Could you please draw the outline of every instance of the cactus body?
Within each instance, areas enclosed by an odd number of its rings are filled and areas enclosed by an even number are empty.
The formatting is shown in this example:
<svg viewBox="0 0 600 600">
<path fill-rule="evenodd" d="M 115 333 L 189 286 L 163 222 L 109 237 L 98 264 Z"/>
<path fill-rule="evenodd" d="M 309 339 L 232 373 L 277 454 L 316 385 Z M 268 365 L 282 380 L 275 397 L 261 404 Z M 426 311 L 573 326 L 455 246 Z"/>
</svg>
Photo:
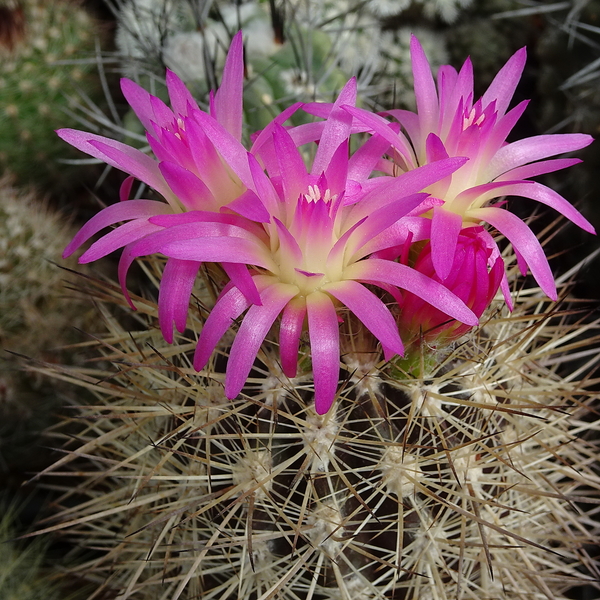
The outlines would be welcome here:
<svg viewBox="0 0 600 600">
<path fill-rule="evenodd" d="M 73 488 L 66 491 L 65 500 L 80 492 L 81 500 L 56 516 L 71 538 L 99 553 L 77 573 L 95 582 L 109 597 L 145 599 L 216 598 L 225 600 L 406 599 L 476 598 L 485 599 L 566 598 L 567 590 L 586 583 L 596 586 L 586 545 L 597 542 L 599 530 L 585 499 L 596 495 L 600 482 L 593 463 L 598 443 L 589 437 L 600 425 L 590 409 L 595 399 L 585 375 L 595 363 L 595 323 L 569 325 L 569 310 L 559 310 L 536 289 L 521 290 L 512 315 L 493 304 L 480 329 L 447 349 L 385 365 L 362 330 L 348 334 L 342 375 L 347 382 L 332 410 L 322 417 L 314 411 L 309 363 L 294 381 L 284 377 L 267 343 L 242 395 L 232 402 L 224 398 L 220 359 L 197 375 L 189 364 L 199 323 L 194 316 L 175 346 L 166 346 L 157 330 L 143 326 L 129 334 L 112 318 L 103 354 L 116 369 L 69 375 L 97 395 L 96 405 L 79 409 L 85 423 L 77 442 L 55 468 L 61 473 L 72 462 Z M 154 319 L 156 308 L 151 301 L 137 299 L 139 319 Z M 117 289 L 101 287 L 103 296 L 122 303 Z"/>
</svg>

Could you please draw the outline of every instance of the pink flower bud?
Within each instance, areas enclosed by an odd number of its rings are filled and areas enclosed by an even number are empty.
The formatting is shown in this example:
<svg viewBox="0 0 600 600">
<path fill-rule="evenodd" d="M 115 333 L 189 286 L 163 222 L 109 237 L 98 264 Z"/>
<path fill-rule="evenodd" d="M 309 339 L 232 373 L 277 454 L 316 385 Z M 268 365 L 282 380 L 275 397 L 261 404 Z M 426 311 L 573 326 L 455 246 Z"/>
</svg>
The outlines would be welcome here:
<svg viewBox="0 0 600 600">
<path fill-rule="evenodd" d="M 479 226 L 463 228 L 459 235 L 451 270 L 445 279 L 440 278 L 436 273 L 432 259 L 431 242 L 427 242 L 418 255 L 413 269 L 442 284 L 464 302 L 479 319 L 496 294 L 502 280 L 504 269 L 502 258 L 498 256 L 494 246 L 483 228 Z M 406 291 L 399 320 L 401 336 L 408 341 L 420 338 L 432 342 L 450 342 L 461 336 L 472 327 L 452 319 L 421 297 Z"/>
</svg>

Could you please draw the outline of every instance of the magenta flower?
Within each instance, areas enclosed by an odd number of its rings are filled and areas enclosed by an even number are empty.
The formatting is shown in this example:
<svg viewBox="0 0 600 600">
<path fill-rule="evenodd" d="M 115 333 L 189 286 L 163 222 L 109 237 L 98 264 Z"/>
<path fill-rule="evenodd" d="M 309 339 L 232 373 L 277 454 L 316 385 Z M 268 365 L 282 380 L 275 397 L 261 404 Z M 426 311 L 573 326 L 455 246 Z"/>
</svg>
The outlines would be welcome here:
<svg viewBox="0 0 600 600">
<path fill-rule="evenodd" d="M 209 114 L 201 111 L 184 84 L 173 72 L 167 71 L 166 81 L 172 109 L 130 80 L 122 79 L 121 86 L 124 95 L 146 129 L 148 142 L 158 162 L 141 151 L 111 139 L 86 132 L 64 129 L 57 132 L 60 137 L 80 150 L 130 174 L 121 187 L 120 202 L 107 207 L 91 219 L 78 233 L 62 254 L 67 257 L 98 232 L 117 223 L 123 223 L 97 240 L 79 259 L 80 264 L 97 260 L 118 249 L 125 247 L 119 266 L 119 276 L 126 298 L 131 303 L 125 287 L 126 274 L 130 263 L 127 250 L 134 243 L 155 232 L 162 231 L 165 227 L 152 223 L 151 218 L 161 215 L 181 215 L 193 210 L 198 221 L 202 212 L 210 214 L 210 220 L 219 219 L 223 229 L 242 215 L 268 217 L 252 188 L 252 179 L 248 169 L 233 169 L 237 158 L 231 154 L 232 146 L 237 151 L 242 135 L 243 50 L 241 32 L 233 38 L 225 65 L 221 86 L 210 98 Z M 159 322 L 165 339 L 172 343 L 174 324 L 180 331 L 184 330 L 191 292 L 201 261 L 169 258 L 164 271 L 159 294 Z M 223 259 L 223 268 L 252 302 L 261 301 L 245 266 Z M 130 200 L 129 196 L 134 179 L 142 181 L 161 195 L 166 202 L 146 199 Z M 294 105 L 278 116 L 275 122 L 284 122 L 300 105 Z M 213 140 L 214 122 L 220 129 L 221 143 L 218 150 Z M 245 149 L 241 157 L 245 160 Z"/>
<path fill-rule="evenodd" d="M 450 272 L 445 279 L 440 278 L 434 268 L 430 241 L 420 251 L 415 261 L 414 269 L 443 284 L 465 303 L 477 317 L 481 316 L 493 299 L 501 283 L 504 271 L 504 267 L 501 256 L 492 261 L 494 243 L 489 233 L 480 226 L 464 228 L 459 234 Z M 448 318 L 445 313 L 430 305 L 417 295 L 407 291 L 404 297 L 399 318 L 400 329 L 411 339 L 423 339 L 437 343 L 447 343 L 460 337 L 470 329 L 469 325 Z M 491 262 L 492 268 L 487 267 Z"/>
<path fill-rule="evenodd" d="M 220 339 L 236 320 L 245 313 L 231 349 L 225 380 L 225 394 L 234 399 L 243 387 L 261 346 L 276 320 L 280 317 L 279 336 L 282 369 L 287 376 L 295 377 L 301 336 L 307 328 L 312 358 L 316 412 L 327 413 L 336 393 L 340 362 L 339 331 L 340 309 L 351 311 L 380 342 L 387 359 L 404 351 L 393 311 L 364 284 L 376 285 L 400 299 L 398 288 L 412 292 L 452 318 L 473 326 L 478 321 L 470 309 L 443 285 L 405 265 L 367 255 L 386 248 L 383 233 L 420 205 L 428 195 L 418 192 L 461 167 L 465 159 L 451 157 L 396 178 L 386 177 L 376 186 L 369 186 L 367 178 L 381 156 L 379 144 L 366 145 L 352 156 L 348 157 L 349 137 L 353 131 L 352 118 L 341 106 L 355 104 L 356 84 L 352 79 L 340 94 L 326 121 L 288 130 L 277 124 L 257 136 L 250 154 L 239 143 L 236 151 L 213 117 L 207 116 L 205 126 L 212 125 L 216 149 L 224 156 L 227 144 L 238 160 L 230 164 L 233 174 L 251 173 L 248 188 L 254 190 L 266 215 L 259 209 L 254 217 L 240 205 L 238 215 L 228 215 L 226 221 L 219 215 L 193 211 L 183 215 L 163 215 L 149 218 L 151 224 L 165 228 L 129 246 L 126 260 L 157 252 L 182 261 L 228 261 L 251 266 L 251 276 L 261 300 L 254 303 L 234 281 L 222 291 L 200 334 L 194 360 L 195 369 L 203 369 Z M 320 141 L 310 169 L 306 167 L 298 147 L 316 138 Z M 256 197 L 245 194 L 242 201 L 257 203 Z M 401 243 L 394 235 L 386 245 Z"/>
<path fill-rule="evenodd" d="M 372 132 L 388 142 L 393 149 L 392 160 L 382 167 L 390 174 L 402 173 L 444 158 L 463 156 L 469 159 L 461 168 L 425 189 L 438 202 L 423 215 L 431 220 L 430 232 L 432 261 L 439 279 L 445 280 L 451 272 L 460 233 L 464 228 L 487 222 L 511 242 L 523 274 L 528 266 L 540 286 L 549 297 L 556 300 L 556 288 L 549 265 L 539 242 L 522 220 L 492 201 L 506 195 L 526 197 L 548 205 L 588 232 L 595 233 L 594 228 L 572 205 L 556 192 L 529 178 L 561 169 L 581 162 L 577 159 L 561 159 L 543 160 L 554 155 L 581 149 L 594 141 L 590 136 L 582 134 L 541 135 L 508 143 L 506 138 L 526 108 L 527 100 L 506 112 L 525 64 L 526 56 L 525 48 L 517 51 L 499 72 L 480 100 L 474 101 L 472 64 L 468 58 L 458 74 L 452 66 L 442 66 L 439 71 L 436 88 L 429 64 L 418 40 L 413 36 L 411 42 L 412 67 L 414 75 L 417 113 L 403 110 L 392 110 L 388 113 L 400 122 L 406 135 L 381 116 L 353 107 L 345 107 L 348 112 L 370 127 Z M 511 302 L 505 277 L 502 285 L 506 300 Z M 494 262 L 498 255 L 497 250 L 490 258 Z"/>
</svg>

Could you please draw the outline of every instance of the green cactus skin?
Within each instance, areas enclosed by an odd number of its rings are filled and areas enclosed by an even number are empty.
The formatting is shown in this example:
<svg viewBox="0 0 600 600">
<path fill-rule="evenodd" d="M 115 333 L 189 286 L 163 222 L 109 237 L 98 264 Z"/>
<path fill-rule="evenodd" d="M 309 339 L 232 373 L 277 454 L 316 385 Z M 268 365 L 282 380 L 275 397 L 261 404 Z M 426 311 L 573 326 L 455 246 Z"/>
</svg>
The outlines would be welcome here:
<svg viewBox="0 0 600 600">
<path fill-rule="evenodd" d="M 59 127 L 71 126 L 76 127 L 78 123 L 72 113 L 82 101 L 82 94 L 99 103 L 100 87 L 98 78 L 90 75 L 97 70 L 93 60 L 96 37 L 100 32 L 93 20 L 78 3 L 65 0 L 21 0 L 24 22 L 24 35 L 11 49 L 0 46 L 0 171 L 12 172 L 23 183 L 37 183 L 41 188 L 53 190 L 68 187 L 85 172 L 58 162 L 59 158 L 75 158 L 55 135 L 54 130 Z"/>
</svg>

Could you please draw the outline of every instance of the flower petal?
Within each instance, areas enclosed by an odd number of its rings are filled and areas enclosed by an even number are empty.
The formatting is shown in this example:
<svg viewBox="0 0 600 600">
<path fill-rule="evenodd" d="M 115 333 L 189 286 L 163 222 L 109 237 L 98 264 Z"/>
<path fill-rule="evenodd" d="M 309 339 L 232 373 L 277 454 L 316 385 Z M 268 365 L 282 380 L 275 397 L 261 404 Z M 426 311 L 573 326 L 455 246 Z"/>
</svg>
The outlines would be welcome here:
<svg viewBox="0 0 600 600">
<path fill-rule="evenodd" d="M 504 115 L 510 103 L 522 74 L 527 59 L 526 48 L 521 48 L 512 56 L 496 75 L 481 99 L 483 107 L 496 100 L 496 110 L 499 115 Z"/>
<path fill-rule="evenodd" d="M 462 227 L 462 216 L 444 208 L 443 206 L 435 206 L 433 212 L 431 230 L 431 257 L 436 274 L 443 280 L 447 278 L 452 268 L 454 260 L 458 238 L 460 232 Z"/>
<path fill-rule="evenodd" d="M 221 264 L 224 270 L 234 284 L 244 295 L 250 303 L 260 305 L 262 304 L 261 298 L 255 283 L 254 279 L 250 274 L 246 265 L 237 263 L 225 263 L 227 262 Z"/>
<path fill-rule="evenodd" d="M 159 192 L 168 200 L 173 196 L 160 173 L 157 163 L 151 158 L 139 150 L 108 138 L 90 133 L 69 129 L 61 129 L 56 132 L 59 137 L 76 148 L 116 168 L 134 176 Z"/>
<path fill-rule="evenodd" d="M 396 322 L 390 311 L 378 297 L 362 285 L 355 281 L 350 280 L 327 284 L 323 289 L 341 302 L 350 309 L 367 328 L 380 342 L 386 351 L 386 359 L 390 359 L 395 354 L 403 355 L 404 347 L 398 331 Z"/>
<path fill-rule="evenodd" d="M 228 329 L 232 326 L 234 321 L 246 310 L 250 304 L 246 298 L 239 289 L 232 284 L 228 284 L 224 289 L 210 313 L 199 336 L 194 356 L 193 363 L 194 369 L 198 371 L 202 370 L 206 365 L 218 342 Z"/>
<path fill-rule="evenodd" d="M 241 140 L 242 126 L 242 102 L 244 67 L 242 32 L 238 31 L 231 43 L 225 63 L 221 84 L 214 97 L 214 108 L 216 120 L 237 140 Z"/>
<path fill-rule="evenodd" d="M 494 179 L 512 169 L 551 156 L 581 149 L 590 144 L 594 140 L 591 136 L 584 134 L 551 134 L 530 137 L 513 142 L 499 149 L 491 161 L 486 171 L 490 179 Z"/>
<path fill-rule="evenodd" d="M 166 69 L 166 83 L 172 108 L 175 113 L 182 116 L 188 116 L 190 110 L 198 110 L 198 105 L 190 92 L 181 79 L 174 72 L 169 69 Z"/>
<path fill-rule="evenodd" d="M 88 250 L 79 258 L 79 263 L 84 264 L 95 261 L 105 256 L 118 249 L 142 239 L 146 236 L 163 230 L 162 228 L 143 219 L 137 219 L 122 225 L 108 233 L 92 244 Z"/>
<path fill-rule="evenodd" d="M 159 168 L 167 183 L 177 197 L 188 210 L 218 210 L 218 205 L 213 195 L 208 188 L 195 174 L 176 163 L 170 162 L 160 162 Z"/>
<path fill-rule="evenodd" d="M 306 301 L 309 335 L 310 340 L 315 391 L 315 409 L 318 414 L 325 414 L 332 406 L 336 393 L 339 378 L 340 362 L 339 337 L 339 325 L 336 311 L 332 301 L 327 294 L 317 291 L 307 295 Z"/>
<path fill-rule="evenodd" d="M 426 132 L 435 131 L 437 124 L 439 106 L 436 88 L 429 63 L 421 45 L 415 36 L 411 34 L 410 47 L 412 68 L 414 79 L 414 87 L 418 114 L 421 123 L 422 133 Z"/>
<path fill-rule="evenodd" d="M 164 339 L 169 343 L 173 343 L 173 325 L 181 333 L 185 330 L 190 299 L 193 287 L 200 265 L 198 261 L 185 261 L 174 259 L 169 259 L 164 268 L 159 290 L 158 309 L 159 325 Z"/>
<path fill-rule="evenodd" d="M 420 297 L 433 306 L 453 318 L 469 325 L 475 326 L 478 322 L 477 318 L 469 308 L 443 285 L 407 266 L 391 261 L 379 259 L 366 259 L 351 265 L 344 270 L 344 278 L 377 283 L 381 282 L 394 285 L 398 287 L 409 291 Z"/>
<path fill-rule="evenodd" d="M 147 219 L 155 215 L 171 213 L 171 208 L 163 202 L 148 200 L 128 200 L 128 201 L 108 206 L 90 219 L 78 232 L 64 250 L 62 257 L 67 258 L 84 243 L 91 237 L 106 227 L 122 221 L 126 221 L 134 219 Z"/>
<path fill-rule="evenodd" d="M 393 178 L 387 178 L 384 184 L 377 187 L 365 195 L 361 201 L 355 204 L 348 218 L 347 225 L 358 221 L 378 209 L 391 203 L 399 198 L 411 195 L 422 191 L 434 183 L 453 173 L 467 162 L 468 158 L 458 157 L 453 157 L 425 165 L 402 174 Z"/>
<path fill-rule="evenodd" d="M 347 140 L 351 130 L 352 118 L 341 106 L 346 105 L 353 106 L 356 101 L 356 78 L 351 78 L 343 88 L 335 102 L 328 118 L 325 122 L 324 128 L 320 138 L 316 154 L 313 161 L 310 173 L 317 177 L 326 170 L 334 154 L 342 143 Z"/>
<path fill-rule="evenodd" d="M 228 398 L 233 399 L 240 393 L 251 369 L 261 345 L 275 320 L 285 306 L 299 291 L 296 286 L 282 283 L 276 283 L 263 290 L 261 294 L 262 306 L 253 305 L 249 309 L 237 333 L 231 349 L 226 372 L 225 393 Z"/>
<path fill-rule="evenodd" d="M 557 300 L 556 288 L 553 276 L 543 250 L 535 235 L 519 217 L 503 209 L 491 207 L 486 207 L 472 211 L 473 216 L 489 223 L 510 241 L 516 251 L 520 253 L 530 269 L 532 274 L 544 292 L 553 300 Z"/>
<path fill-rule="evenodd" d="M 305 298 L 300 296 L 291 299 L 285 307 L 283 311 L 280 327 L 280 335 L 279 339 L 280 345 L 281 366 L 284 373 L 287 377 L 292 378 L 296 376 L 297 372 L 297 365 L 300 339 L 306 314 L 306 302 Z"/>
</svg>

